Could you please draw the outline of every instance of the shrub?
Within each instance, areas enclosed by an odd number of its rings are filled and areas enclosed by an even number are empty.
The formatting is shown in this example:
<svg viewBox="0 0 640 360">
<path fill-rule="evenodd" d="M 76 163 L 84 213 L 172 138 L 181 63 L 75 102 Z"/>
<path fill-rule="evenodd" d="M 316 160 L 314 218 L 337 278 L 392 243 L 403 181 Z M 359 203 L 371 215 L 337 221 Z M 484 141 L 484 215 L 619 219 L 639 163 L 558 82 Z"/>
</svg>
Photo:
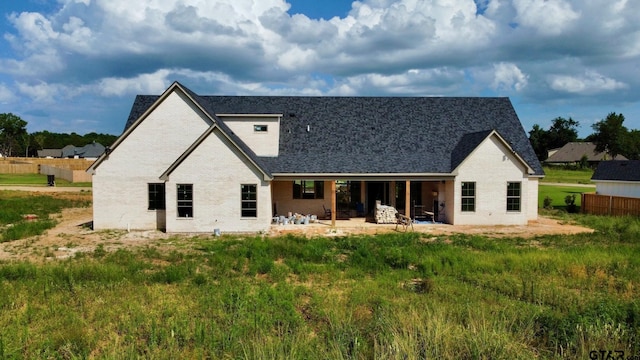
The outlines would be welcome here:
<svg viewBox="0 0 640 360">
<path fill-rule="evenodd" d="M 546 196 L 543 201 L 543 205 L 544 209 L 551 210 L 553 209 L 552 201 L 553 201 L 551 197 L 550 196 Z"/>
<path fill-rule="evenodd" d="M 568 195 L 565 197 L 565 201 L 567 212 L 572 213 L 576 213 L 577 211 L 577 206 L 575 205 L 575 201 L 576 195 L 574 194 L 570 194 L 572 195 Z"/>
</svg>

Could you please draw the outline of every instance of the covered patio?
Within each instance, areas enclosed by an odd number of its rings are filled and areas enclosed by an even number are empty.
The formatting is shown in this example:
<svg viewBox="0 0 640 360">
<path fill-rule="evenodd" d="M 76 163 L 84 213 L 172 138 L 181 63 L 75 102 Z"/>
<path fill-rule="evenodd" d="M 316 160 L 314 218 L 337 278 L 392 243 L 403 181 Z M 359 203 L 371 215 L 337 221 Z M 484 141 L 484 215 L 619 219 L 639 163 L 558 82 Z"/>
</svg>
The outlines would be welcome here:
<svg viewBox="0 0 640 360">
<path fill-rule="evenodd" d="M 376 203 L 395 208 L 398 213 L 420 222 L 439 222 L 446 223 L 449 217 L 447 213 L 447 203 L 453 204 L 453 178 L 444 176 L 436 177 L 393 177 L 322 179 L 307 177 L 298 178 L 274 179 L 272 187 L 273 216 L 292 216 L 289 214 L 315 215 L 322 223 L 334 227 L 347 224 L 360 226 L 355 224 L 381 225 L 375 219 Z M 340 223 L 340 221 L 350 221 L 347 223 Z"/>
</svg>

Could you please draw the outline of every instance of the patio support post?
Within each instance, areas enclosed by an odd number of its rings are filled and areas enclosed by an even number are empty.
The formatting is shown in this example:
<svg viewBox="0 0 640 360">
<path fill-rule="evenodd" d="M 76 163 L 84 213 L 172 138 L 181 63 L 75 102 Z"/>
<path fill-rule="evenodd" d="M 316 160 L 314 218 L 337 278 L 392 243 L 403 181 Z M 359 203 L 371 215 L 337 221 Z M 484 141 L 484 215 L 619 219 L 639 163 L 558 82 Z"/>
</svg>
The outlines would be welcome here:
<svg viewBox="0 0 640 360">
<path fill-rule="evenodd" d="M 411 217 L 411 206 L 410 202 L 411 196 L 411 190 L 410 181 L 406 179 L 405 184 L 406 182 L 405 189 L 405 216 Z"/>
<path fill-rule="evenodd" d="M 330 191 L 331 195 L 331 226 L 334 227 L 336 226 L 337 207 L 336 202 L 336 183 L 335 179 L 330 181 L 331 187 L 330 185 L 331 189 Z"/>
<path fill-rule="evenodd" d="M 361 202 L 363 206 L 363 210 L 365 213 L 365 218 L 366 216 L 366 210 L 368 207 L 366 197 L 366 188 L 365 181 L 361 181 L 360 184 L 360 196 Z"/>
<path fill-rule="evenodd" d="M 390 205 L 395 208 L 396 206 L 396 181 L 390 181 L 389 189 L 389 193 Z"/>
</svg>

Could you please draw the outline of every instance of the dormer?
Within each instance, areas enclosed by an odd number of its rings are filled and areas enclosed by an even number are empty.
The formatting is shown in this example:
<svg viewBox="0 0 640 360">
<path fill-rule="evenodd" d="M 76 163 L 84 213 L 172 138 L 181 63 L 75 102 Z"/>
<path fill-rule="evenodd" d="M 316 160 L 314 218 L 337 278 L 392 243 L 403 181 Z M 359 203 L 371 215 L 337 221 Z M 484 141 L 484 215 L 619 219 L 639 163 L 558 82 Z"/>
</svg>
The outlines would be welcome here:
<svg viewBox="0 0 640 360">
<path fill-rule="evenodd" d="M 280 127 L 280 121 L 283 115 L 281 114 L 216 114 L 229 128 L 232 131 L 258 156 L 274 157 L 278 156 Z"/>
</svg>

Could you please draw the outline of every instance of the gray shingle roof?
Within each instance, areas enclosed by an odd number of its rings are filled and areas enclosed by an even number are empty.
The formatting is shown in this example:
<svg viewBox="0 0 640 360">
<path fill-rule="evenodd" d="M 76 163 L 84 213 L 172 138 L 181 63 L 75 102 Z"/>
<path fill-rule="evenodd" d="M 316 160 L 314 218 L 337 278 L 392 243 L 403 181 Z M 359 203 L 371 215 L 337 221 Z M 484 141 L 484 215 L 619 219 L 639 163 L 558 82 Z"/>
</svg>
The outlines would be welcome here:
<svg viewBox="0 0 640 360">
<path fill-rule="evenodd" d="M 68 145 L 61 149 L 61 156 L 66 158 L 67 157 L 73 157 L 77 156 L 81 158 L 97 158 L 105 152 L 105 148 L 101 143 L 94 142 L 81 147 L 77 147 L 73 145 Z"/>
<path fill-rule="evenodd" d="M 201 106 L 211 113 L 240 114 L 284 114 L 280 127 L 279 157 L 261 157 L 262 164 L 270 173 L 342 173 L 365 174 L 388 173 L 432 173 L 449 174 L 477 145 L 478 139 L 495 129 L 528 164 L 538 176 L 544 174 L 519 120 L 508 98 L 477 98 L 473 97 L 457 98 L 431 97 L 323 97 L 269 96 L 197 96 Z M 157 100 L 159 96 L 142 96 L 138 95 L 133 105 L 126 128 L 136 120 Z"/>
<path fill-rule="evenodd" d="M 629 181 L 640 181 L 640 160 L 614 160 L 610 161 L 604 161 L 600 162 L 591 180 Z"/>
<path fill-rule="evenodd" d="M 545 161 L 551 163 L 568 163 L 581 161 L 582 157 L 586 154 L 587 160 L 592 162 L 606 160 L 608 156 L 603 152 L 595 152 L 595 144 L 591 142 L 569 142 L 559 149 Z M 621 160 L 626 160 L 625 156 L 619 155 L 615 158 Z"/>
</svg>

